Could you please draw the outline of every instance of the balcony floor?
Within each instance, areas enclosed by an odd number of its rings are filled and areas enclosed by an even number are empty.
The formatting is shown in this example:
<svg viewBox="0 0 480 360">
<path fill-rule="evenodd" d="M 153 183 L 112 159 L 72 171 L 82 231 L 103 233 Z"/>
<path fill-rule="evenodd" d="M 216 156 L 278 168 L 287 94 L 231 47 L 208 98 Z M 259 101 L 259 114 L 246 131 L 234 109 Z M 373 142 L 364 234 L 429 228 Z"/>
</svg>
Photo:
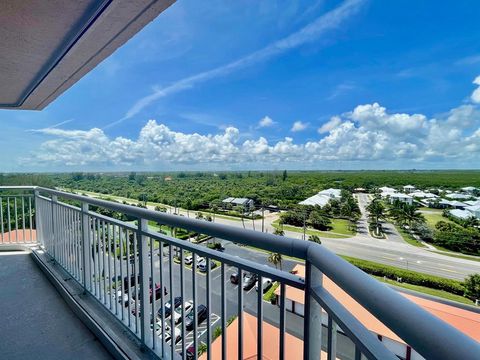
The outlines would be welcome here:
<svg viewBox="0 0 480 360">
<path fill-rule="evenodd" d="M 111 359 L 112 357 L 103 346 L 82 322 L 74 314 L 34 262 L 29 253 L 25 252 L 4 252 L 0 251 L 0 320 L 0 335 L 0 353 L 2 358 L 9 359 Z"/>
</svg>

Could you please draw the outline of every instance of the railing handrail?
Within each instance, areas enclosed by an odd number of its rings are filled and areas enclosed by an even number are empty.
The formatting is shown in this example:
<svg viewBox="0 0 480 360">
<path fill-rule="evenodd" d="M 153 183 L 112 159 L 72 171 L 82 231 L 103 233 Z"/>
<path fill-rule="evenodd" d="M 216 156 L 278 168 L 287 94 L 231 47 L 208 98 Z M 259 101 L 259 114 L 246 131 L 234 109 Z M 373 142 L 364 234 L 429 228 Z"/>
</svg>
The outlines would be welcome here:
<svg viewBox="0 0 480 360">
<path fill-rule="evenodd" d="M 480 344 L 455 328 L 439 319 L 390 288 L 382 284 L 319 244 L 307 241 L 258 232 L 205 221 L 167 214 L 133 206 L 41 187 L 6 187 L 0 186 L 0 190 L 7 189 L 27 189 L 36 190 L 52 195 L 98 206 L 139 218 L 151 220 L 167 225 L 190 230 L 231 241 L 253 246 L 268 251 L 277 252 L 309 261 L 384 324 L 426 358 L 456 359 L 461 358 L 474 358 L 480 354 Z"/>
</svg>

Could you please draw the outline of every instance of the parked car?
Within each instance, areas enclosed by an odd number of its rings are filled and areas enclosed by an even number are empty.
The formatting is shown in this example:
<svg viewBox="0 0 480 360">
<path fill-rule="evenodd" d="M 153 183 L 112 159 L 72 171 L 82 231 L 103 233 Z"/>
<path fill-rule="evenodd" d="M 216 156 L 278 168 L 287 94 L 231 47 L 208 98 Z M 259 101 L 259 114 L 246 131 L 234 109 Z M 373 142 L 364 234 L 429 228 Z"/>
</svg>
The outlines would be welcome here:
<svg viewBox="0 0 480 360">
<path fill-rule="evenodd" d="M 176 325 L 182 321 L 182 305 L 181 305 L 177 307 L 174 312 L 174 319 Z M 193 303 L 190 301 L 188 301 L 183 304 L 183 306 L 185 315 L 186 315 L 191 311 L 193 307 Z"/>
<path fill-rule="evenodd" d="M 239 275 L 238 273 L 234 273 L 230 275 L 230 282 L 233 284 L 238 284 L 239 282 Z"/>
<path fill-rule="evenodd" d="M 197 256 L 197 260 L 196 258 L 197 263 L 197 267 L 198 269 L 199 265 L 207 261 L 206 260 L 205 258 L 198 255 Z"/>
<path fill-rule="evenodd" d="M 243 281 L 242 285 L 244 290 L 250 290 L 254 285 L 257 279 L 257 275 L 252 273 L 246 273 L 244 277 L 243 276 Z"/>
<path fill-rule="evenodd" d="M 174 343 L 177 344 L 182 338 L 181 330 L 179 328 L 175 327 L 173 329 L 173 334 L 172 336 L 172 331 L 167 332 L 165 336 L 165 340 L 167 343 L 171 342 L 173 336 Z"/>
<path fill-rule="evenodd" d="M 200 272 L 204 272 L 204 274 L 207 270 L 207 264 L 206 260 L 197 266 Z M 214 261 L 210 261 L 210 269 L 214 269 L 217 265 Z"/>
<path fill-rule="evenodd" d="M 160 284 L 155 284 L 155 300 L 159 300 L 162 295 L 162 288 Z M 166 288 L 167 287 L 163 287 L 163 292 L 165 296 L 166 294 L 167 296 L 168 292 Z M 150 287 L 150 304 L 152 301 L 152 290 Z"/>
<path fill-rule="evenodd" d="M 172 309 L 171 305 L 171 301 L 169 301 L 164 305 L 165 311 L 165 317 L 169 317 L 171 315 Z M 179 296 L 174 298 L 174 308 L 176 308 L 182 304 L 182 297 Z M 158 314 L 161 318 L 162 314 L 161 307 L 158 311 Z"/>
<path fill-rule="evenodd" d="M 190 256 L 186 256 L 184 259 L 184 263 L 187 265 L 191 265 L 193 262 L 193 256 L 189 255 Z"/>
<path fill-rule="evenodd" d="M 265 293 L 272 285 L 272 280 L 268 278 L 262 278 L 262 292 Z M 256 282 L 255 288 L 258 293 L 258 279 Z"/>
<path fill-rule="evenodd" d="M 208 311 L 206 306 L 202 304 L 201 304 L 197 306 L 197 324 L 201 324 L 202 322 L 206 320 Z M 190 309 L 192 310 L 186 315 L 185 323 L 186 325 L 186 330 L 190 331 L 193 330 L 194 326 L 194 309 Z"/>
<path fill-rule="evenodd" d="M 131 275 L 130 278 L 130 283 L 129 285 L 129 280 L 127 276 L 123 278 L 123 285 L 126 293 L 127 292 L 128 292 L 129 287 L 131 287 L 135 286 L 136 282 L 135 279 L 135 275 Z M 137 275 L 137 281 L 140 282 L 140 277 L 141 276 Z"/>
<path fill-rule="evenodd" d="M 122 298 L 122 292 L 121 290 L 117 290 L 116 294 L 114 294 L 115 298 L 116 299 L 118 303 L 123 304 L 125 307 L 128 306 L 129 298 L 128 293 L 124 293 Z"/>
<path fill-rule="evenodd" d="M 195 349 L 194 345 L 192 345 L 188 347 L 185 352 L 186 354 L 186 359 L 189 360 L 194 360 L 195 358 Z"/>
</svg>

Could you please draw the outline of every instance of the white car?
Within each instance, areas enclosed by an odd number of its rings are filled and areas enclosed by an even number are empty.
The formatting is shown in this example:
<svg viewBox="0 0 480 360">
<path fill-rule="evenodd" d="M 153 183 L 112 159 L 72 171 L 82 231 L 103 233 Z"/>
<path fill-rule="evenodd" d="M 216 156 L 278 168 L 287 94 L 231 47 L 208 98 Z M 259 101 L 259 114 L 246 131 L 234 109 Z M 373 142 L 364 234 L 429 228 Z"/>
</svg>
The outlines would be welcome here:
<svg viewBox="0 0 480 360">
<path fill-rule="evenodd" d="M 161 338 L 162 334 L 162 322 L 161 320 L 157 320 L 155 325 L 156 333 L 157 336 Z M 165 323 L 165 329 L 164 334 L 166 335 L 167 333 L 170 334 L 170 328 L 167 323 L 166 325 Z M 150 324 L 152 331 L 154 327 L 154 324 Z"/>
<path fill-rule="evenodd" d="M 175 344 L 179 342 L 182 338 L 181 331 L 179 328 L 175 327 L 174 330 L 173 335 L 174 333 L 174 342 Z M 165 333 L 165 341 L 168 343 L 170 343 L 172 339 L 172 336 L 171 331 L 169 331 Z"/>
<path fill-rule="evenodd" d="M 174 310 L 174 319 L 176 325 L 182 321 L 182 306 L 183 305 L 179 306 Z M 188 302 L 184 302 L 183 307 L 185 316 L 188 314 L 193 307 L 193 302 L 191 301 L 186 301 Z"/>
<path fill-rule="evenodd" d="M 129 298 L 128 294 L 126 293 L 123 294 L 123 298 L 122 296 L 122 292 L 123 291 L 119 290 L 114 295 L 115 300 L 119 302 L 118 303 L 122 304 L 122 302 L 124 306 L 128 306 Z"/>
<path fill-rule="evenodd" d="M 272 280 L 268 278 L 262 278 L 262 290 L 264 294 L 272 285 Z M 258 279 L 256 282 L 255 288 L 258 293 Z"/>
<path fill-rule="evenodd" d="M 191 265 L 193 262 L 193 256 L 189 255 L 190 256 L 186 256 L 184 259 L 184 263 L 187 265 Z"/>
</svg>

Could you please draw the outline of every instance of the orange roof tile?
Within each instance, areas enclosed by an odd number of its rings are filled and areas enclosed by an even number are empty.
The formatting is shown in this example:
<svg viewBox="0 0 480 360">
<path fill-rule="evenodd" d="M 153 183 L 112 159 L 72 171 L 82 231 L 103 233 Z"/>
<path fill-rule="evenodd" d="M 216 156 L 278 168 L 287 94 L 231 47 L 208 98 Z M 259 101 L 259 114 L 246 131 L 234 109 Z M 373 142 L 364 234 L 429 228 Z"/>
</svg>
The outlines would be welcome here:
<svg viewBox="0 0 480 360">
<path fill-rule="evenodd" d="M 9 232 L 8 231 L 3 233 L 3 235 L 0 231 L 0 245 L 3 241 L 3 243 L 20 243 L 27 242 L 36 241 L 36 230 L 31 230 L 32 233 L 30 235 L 30 229 L 25 229 L 25 231 L 22 229 L 17 230 L 13 230 Z M 24 234 L 25 232 L 25 236 L 24 238 Z"/>
<path fill-rule="evenodd" d="M 441 303 L 400 292 L 400 294 L 423 308 L 427 311 L 453 326 L 467 335 L 480 342 L 480 314 Z M 323 278 L 323 284 L 327 291 L 333 296 L 347 309 L 370 330 L 378 334 L 404 343 L 400 338 L 351 297 L 331 280 L 325 276 Z M 304 304 L 304 291 L 288 286 L 286 288 L 286 297 L 296 302 Z M 298 276 L 305 277 L 305 267 L 299 264 L 295 266 L 294 270 Z M 280 287 L 275 290 L 276 295 L 280 295 Z"/>
<path fill-rule="evenodd" d="M 244 312 L 243 315 L 243 324 L 244 328 L 243 335 L 243 360 L 257 359 L 257 317 Z M 264 321 L 263 324 L 263 354 L 262 358 L 266 360 L 275 360 L 279 358 L 279 330 L 276 326 L 271 325 Z M 227 336 L 227 359 L 237 359 L 238 353 L 238 317 L 226 328 Z M 303 341 L 295 336 L 285 333 L 285 359 L 299 359 L 303 358 Z M 222 360 L 222 345 L 221 334 L 212 344 L 212 360 Z M 326 353 L 322 351 L 321 360 L 327 360 Z M 206 360 L 206 354 L 201 355 L 200 360 Z"/>
</svg>

